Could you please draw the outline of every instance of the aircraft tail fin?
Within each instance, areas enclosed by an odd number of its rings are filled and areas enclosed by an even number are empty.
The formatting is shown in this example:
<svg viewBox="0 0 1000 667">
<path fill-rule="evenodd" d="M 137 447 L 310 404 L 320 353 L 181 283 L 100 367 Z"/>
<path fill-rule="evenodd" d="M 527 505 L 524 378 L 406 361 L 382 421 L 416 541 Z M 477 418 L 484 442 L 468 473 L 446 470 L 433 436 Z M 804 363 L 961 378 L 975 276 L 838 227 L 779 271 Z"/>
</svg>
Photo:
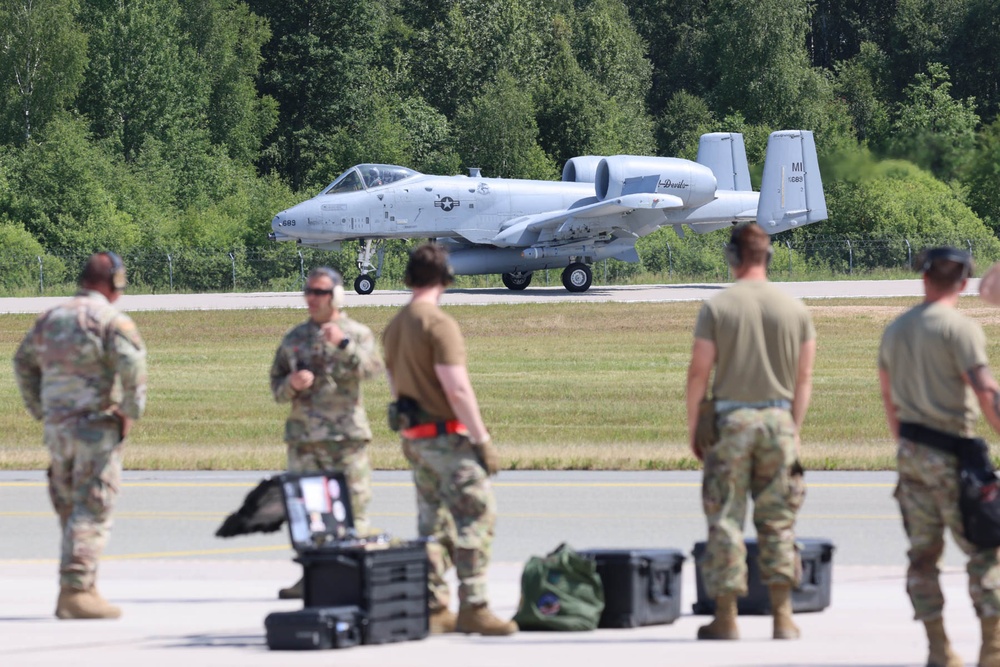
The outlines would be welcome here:
<svg viewBox="0 0 1000 667">
<path fill-rule="evenodd" d="M 770 234 L 825 220 L 828 216 L 813 135 L 812 131 L 796 130 L 773 132 L 769 137 L 757 212 L 757 222 Z"/>
<path fill-rule="evenodd" d="M 743 136 L 741 133 L 719 132 L 704 134 L 700 137 L 697 162 L 710 168 L 717 179 L 717 190 L 746 191 L 752 190 Z"/>
</svg>

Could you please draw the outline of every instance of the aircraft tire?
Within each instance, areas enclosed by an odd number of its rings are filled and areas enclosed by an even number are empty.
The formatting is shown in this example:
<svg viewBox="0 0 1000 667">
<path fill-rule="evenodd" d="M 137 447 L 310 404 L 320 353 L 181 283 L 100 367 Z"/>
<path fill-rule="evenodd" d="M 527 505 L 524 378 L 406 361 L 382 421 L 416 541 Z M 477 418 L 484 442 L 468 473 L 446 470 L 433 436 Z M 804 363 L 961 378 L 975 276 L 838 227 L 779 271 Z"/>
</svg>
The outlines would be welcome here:
<svg viewBox="0 0 1000 667">
<path fill-rule="evenodd" d="M 590 269 L 586 264 L 579 262 L 574 262 L 565 268 L 562 273 L 562 281 L 565 288 L 570 292 L 578 293 L 587 291 L 592 283 L 592 273 Z"/>
<path fill-rule="evenodd" d="M 531 282 L 532 276 L 532 272 L 526 272 L 522 273 L 502 273 L 501 278 L 503 283 L 508 289 L 516 291 L 524 290 Z"/>
<path fill-rule="evenodd" d="M 375 280 L 366 274 L 362 274 L 355 278 L 354 287 L 357 293 L 363 295 L 367 295 L 372 293 L 375 287 Z"/>
</svg>

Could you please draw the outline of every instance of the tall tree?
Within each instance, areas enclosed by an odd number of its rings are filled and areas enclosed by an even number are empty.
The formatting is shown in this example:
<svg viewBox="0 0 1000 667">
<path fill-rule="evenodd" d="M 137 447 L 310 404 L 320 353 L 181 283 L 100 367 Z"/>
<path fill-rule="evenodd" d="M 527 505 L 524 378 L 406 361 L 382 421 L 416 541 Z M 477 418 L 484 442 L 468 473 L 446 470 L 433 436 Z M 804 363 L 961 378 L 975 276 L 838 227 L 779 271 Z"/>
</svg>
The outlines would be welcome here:
<svg viewBox="0 0 1000 667">
<path fill-rule="evenodd" d="M 75 21 L 79 6 L 77 0 L 5 0 L 0 6 L 0 142 L 18 143 L 30 140 L 33 132 L 43 127 L 46 121 L 73 99 L 82 81 L 86 58 L 87 39 Z"/>
<path fill-rule="evenodd" d="M 381 5 L 365 0 L 307 0 L 291 3 L 281 0 L 250 0 L 249 5 L 253 12 L 269 21 L 272 37 L 263 49 L 265 63 L 261 70 L 260 90 L 279 102 L 279 120 L 262 164 L 267 169 L 274 168 L 287 177 L 295 189 L 300 189 L 319 158 L 313 148 L 342 128 L 363 122 L 369 96 L 367 88 L 369 71 L 379 66 L 386 15 Z"/>
<path fill-rule="evenodd" d="M 264 19 L 250 12 L 246 4 L 238 0 L 181 0 L 182 13 L 178 24 L 185 42 L 190 45 L 197 57 L 195 63 L 199 76 L 210 88 L 207 112 L 208 129 L 213 144 L 224 146 L 228 155 L 242 164 L 252 164 L 257 158 L 265 137 L 272 131 L 277 121 L 277 104 L 273 98 L 257 94 L 256 82 L 263 60 L 261 49 L 271 36 Z"/>
<path fill-rule="evenodd" d="M 974 99 L 956 100 L 951 95 L 951 85 L 947 68 L 938 63 L 930 63 L 926 73 L 919 73 L 905 91 L 905 101 L 899 104 L 889 148 L 895 155 L 902 156 L 931 171 L 939 178 L 947 180 L 958 177 L 963 166 L 972 155 L 979 118 L 976 112 Z"/>
<path fill-rule="evenodd" d="M 546 179 L 556 177 L 555 166 L 538 144 L 538 128 L 534 118 L 535 111 L 531 94 L 523 89 L 511 75 L 501 72 L 496 81 L 486 86 L 481 95 L 459 109 L 456 118 L 456 126 L 462 150 L 462 156 L 466 164 L 480 167 L 489 177 L 504 177 Z"/>
<path fill-rule="evenodd" d="M 207 143 L 206 116 L 209 82 L 200 78 L 194 51 L 184 44 L 180 28 L 180 10 L 177 0 L 85 0 L 84 20 L 90 35 L 90 59 L 79 103 L 80 110 L 90 119 L 93 131 L 98 138 L 110 140 L 126 161 L 134 162 L 148 139 L 154 139 L 192 151 L 204 151 Z"/>
</svg>

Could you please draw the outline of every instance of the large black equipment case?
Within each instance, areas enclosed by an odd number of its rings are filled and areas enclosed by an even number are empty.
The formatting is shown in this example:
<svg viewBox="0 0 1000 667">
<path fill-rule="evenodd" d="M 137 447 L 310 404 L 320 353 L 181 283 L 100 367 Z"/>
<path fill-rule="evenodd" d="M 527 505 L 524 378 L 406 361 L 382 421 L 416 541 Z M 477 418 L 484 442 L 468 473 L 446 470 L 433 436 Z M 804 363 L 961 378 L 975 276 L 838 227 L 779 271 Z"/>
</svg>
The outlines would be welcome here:
<svg viewBox="0 0 1000 667">
<path fill-rule="evenodd" d="M 352 647 L 360 643 L 365 620 L 359 606 L 343 606 L 341 607 L 316 607 L 287 612 L 274 612 L 265 617 L 266 643 L 271 650 L 310 650 Z"/>
<path fill-rule="evenodd" d="M 428 633 L 428 563 L 425 544 L 421 542 L 410 542 L 403 546 L 371 550 L 358 547 L 331 547 L 300 553 L 295 560 L 302 564 L 304 573 L 304 603 L 307 608 L 323 607 L 358 606 L 366 618 L 362 635 L 362 644 L 375 644 L 425 638 Z"/>
<path fill-rule="evenodd" d="M 831 599 L 833 542 L 827 539 L 819 538 L 800 538 L 795 541 L 803 564 L 801 584 L 792 591 L 792 603 L 793 613 L 821 611 L 830 605 Z M 756 539 L 747 539 L 748 595 L 737 599 L 738 614 L 771 614 L 771 609 L 767 588 L 761 581 L 758 563 L 759 549 Z M 697 601 L 693 605 L 693 613 L 698 614 L 713 614 L 715 610 L 715 601 L 709 598 L 705 589 L 701 568 L 702 559 L 706 546 L 706 542 L 697 542 L 692 553 L 696 564 Z"/>
<path fill-rule="evenodd" d="M 681 551 L 672 549 L 644 549 L 628 550 L 592 549 L 579 552 L 582 556 L 593 559 L 604 588 L 605 606 L 598 624 L 599 628 L 622 628 L 671 623 L 680 616 L 681 600 L 681 570 L 685 557 Z"/>
</svg>

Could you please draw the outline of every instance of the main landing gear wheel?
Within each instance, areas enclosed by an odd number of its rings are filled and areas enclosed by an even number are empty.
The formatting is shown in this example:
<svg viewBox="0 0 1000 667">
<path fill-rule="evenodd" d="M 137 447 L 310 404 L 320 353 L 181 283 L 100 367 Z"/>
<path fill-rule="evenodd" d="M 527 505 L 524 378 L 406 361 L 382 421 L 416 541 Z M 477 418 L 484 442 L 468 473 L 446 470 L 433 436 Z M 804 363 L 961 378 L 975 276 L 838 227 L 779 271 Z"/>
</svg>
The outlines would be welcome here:
<svg viewBox="0 0 1000 667">
<path fill-rule="evenodd" d="M 523 290 L 530 284 L 532 277 L 532 272 L 518 272 L 514 273 L 502 273 L 501 276 L 503 284 L 510 290 L 518 291 Z"/>
<path fill-rule="evenodd" d="M 375 280 L 366 274 L 362 274 L 355 279 L 354 286 L 355 289 L 358 294 L 365 295 L 372 293 L 375 287 Z"/>
<path fill-rule="evenodd" d="M 561 276 L 564 287 L 571 292 L 585 292 L 592 285 L 592 273 L 589 267 L 585 264 L 576 261 L 565 268 Z"/>
</svg>

